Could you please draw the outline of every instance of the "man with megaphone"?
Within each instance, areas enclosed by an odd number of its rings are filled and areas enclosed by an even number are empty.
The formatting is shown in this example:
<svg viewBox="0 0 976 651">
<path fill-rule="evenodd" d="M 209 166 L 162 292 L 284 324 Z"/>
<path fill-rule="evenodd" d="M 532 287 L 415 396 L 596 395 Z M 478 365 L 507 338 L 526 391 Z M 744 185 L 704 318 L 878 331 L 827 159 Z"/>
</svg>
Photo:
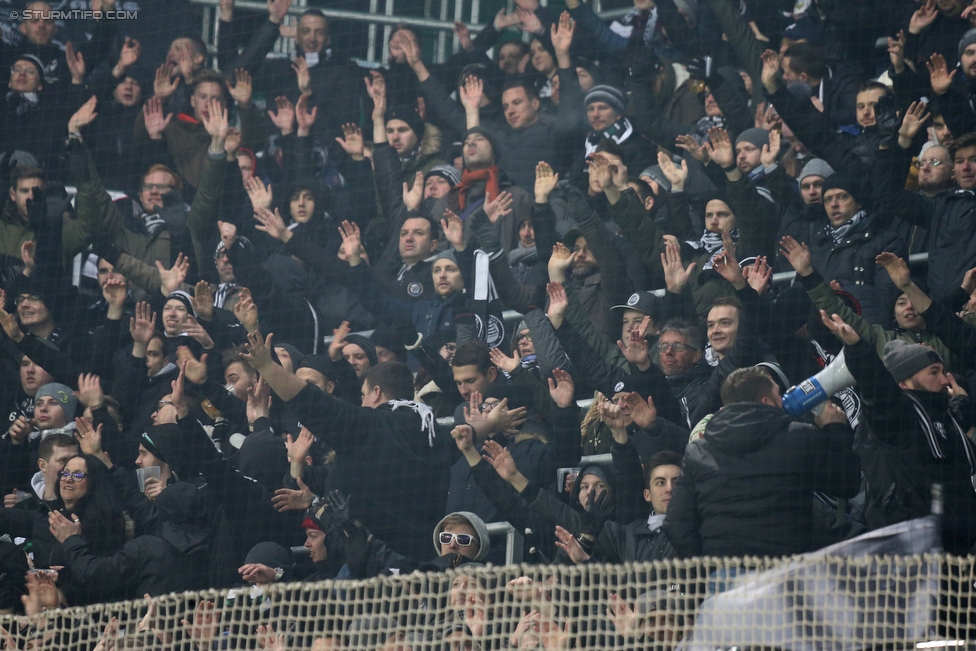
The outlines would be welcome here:
<svg viewBox="0 0 976 651">
<path fill-rule="evenodd" d="M 930 514 L 931 485 L 940 483 L 943 488 L 944 512 L 941 520 L 944 551 L 959 555 L 969 553 L 976 541 L 976 448 L 965 434 L 973 424 L 974 403 L 951 375 L 946 375 L 943 358 L 933 349 L 898 339 L 886 343 L 883 363 L 872 346 L 837 314 L 831 315 L 821 311 L 823 324 L 843 342 L 847 365 L 860 390 L 863 407 L 862 414 L 869 428 L 867 435 L 859 438 L 857 448 L 867 483 L 866 522 L 872 529 Z"/>
</svg>

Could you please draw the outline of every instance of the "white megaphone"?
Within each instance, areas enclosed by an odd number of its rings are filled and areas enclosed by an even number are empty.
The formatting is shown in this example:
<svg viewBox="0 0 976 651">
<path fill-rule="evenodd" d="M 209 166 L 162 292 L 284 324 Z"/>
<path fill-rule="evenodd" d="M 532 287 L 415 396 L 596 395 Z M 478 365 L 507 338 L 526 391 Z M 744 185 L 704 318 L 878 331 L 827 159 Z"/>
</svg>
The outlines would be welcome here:
<svg viewBox="0 0 976 651">
<path fill-rule="evenodd" d="M 796 417 L 815 408 L 825 402 L 828 398 L 844 388 L 856 385 L 856 381 L 850 373 L 846 364 L 845 354 L 843 350 L 820 372 L 788 390 L 782 397 L 784 411 L 792 417 Z"/>
</svg>

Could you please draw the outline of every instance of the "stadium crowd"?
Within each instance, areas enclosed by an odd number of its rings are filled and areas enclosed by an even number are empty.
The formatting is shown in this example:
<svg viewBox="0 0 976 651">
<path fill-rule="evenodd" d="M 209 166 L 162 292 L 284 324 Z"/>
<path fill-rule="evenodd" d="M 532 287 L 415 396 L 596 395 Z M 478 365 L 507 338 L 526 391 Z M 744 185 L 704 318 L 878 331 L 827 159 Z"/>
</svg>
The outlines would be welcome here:
<svg viewBox="0 0 976 651">
<path fill-rule="evenodd" d="M 532 0 L 499 12 L 475 35 L 458 23 L 459 51 L 442 64 L 424 60 L 425 45 L 409 27 L 392 29 L 385 67 L 366 68 L 332 51 L 328 18 L 312 7 L 286 25 L 291 0 L 267 0 L 267 14 L 241 17 L 232 0 L 220 0 L 216 55 L 194 35 L 174 39 L 164 60 L 146 60 L 141 43 L 109 20 L 94 18 L 75 43 L 61 41 L 47 2 L 26 2 L 21 23 L 0 44 L 0 183 L 7 197 L 0 214 L 0 408 L 8 421 L 0 443 L 0 608 L 25 613 L 197 589 L 380 576 L 505 562 L 485 523 L 507 521 L 529 537 L 527 563 L 617 563 L 703 556 L 781 556 L 801 553 L 930 513 L 933 485 L 941 486 L 943 548 L 965 556 L 976 544 L 976 384 L 976 9 L 961 0 L 636 0 L 626 15 L 607 24 L 581 0 L 567 0 L 561 15 Z M 855 382 L 812 413 L 786 415 L 782 395 L 834 361 L 841 352 Z M 528 609 L 508 636 L 512 648 L 569 648 L 573 635 Z M 636 614 L 667 608 L 665 594 L 616 601 L 609 623 L 622 639 L 643 638 Z M 490 621 L 461 605 L 437 645 L 474 649 Z M 292 57 L 268 56 L 282 35 L 295 39 Z M 341 648 L 343 631 L 322 632 L 316 648 Z M 796 271 L 793 282 L 773 285 L 773 271 Z M 907 266 L 916 253 L 928 254 L 927 266 Z M 290 548 L 302 545 L 309 558 L 297 562 Z M 514 329 L 503 310 L 522 314 Z"/>
</svg>

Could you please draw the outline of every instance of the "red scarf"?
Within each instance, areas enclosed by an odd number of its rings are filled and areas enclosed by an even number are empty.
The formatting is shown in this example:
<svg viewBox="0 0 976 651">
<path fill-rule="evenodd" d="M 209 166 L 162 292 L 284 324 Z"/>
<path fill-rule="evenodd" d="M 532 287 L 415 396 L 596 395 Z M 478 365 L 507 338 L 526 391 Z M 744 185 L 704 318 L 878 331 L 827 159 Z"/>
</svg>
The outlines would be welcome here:
<svg viewBox="0 0 976 651">
<path fill-rule="evenodd" d="M 466 202 L 466 193 L 474 183 L 481 181 L 487 181 L 485 192 L 485 202 L 493 201 L 500 194 L 499 177 L 499 169 L 496 164 L 486 169 L 477 171 L 463 170 L 461 180 L 457 186 L 459 207 L 464 210 Z"/>
</svg>

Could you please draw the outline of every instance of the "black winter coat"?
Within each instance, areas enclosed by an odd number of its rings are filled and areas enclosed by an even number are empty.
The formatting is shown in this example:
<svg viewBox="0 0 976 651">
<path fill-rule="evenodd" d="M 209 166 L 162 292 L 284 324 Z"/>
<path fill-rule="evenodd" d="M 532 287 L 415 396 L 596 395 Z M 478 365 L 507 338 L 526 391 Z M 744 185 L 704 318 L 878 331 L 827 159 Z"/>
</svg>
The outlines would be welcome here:
<svg viewBox="0 0 976 651">
<path fill-rule="evenodd" d="M 677 481 L 663 527 L 678 556 L 780 556 L 809 551 L 813 522 L 813 491 L 821 491 L 836 497 L 854 497 L 860 488 L 860 466 L 853 449 L 853 434 L 847 425 L 832 424 L 821 430 L 810 425 L 794 422 L 779 408 L 757 403 L 736 403 L 723 407 L 709 422 L 702 438 L 689 443 L 684 458 L 682 475 Z"/>
</svg>

